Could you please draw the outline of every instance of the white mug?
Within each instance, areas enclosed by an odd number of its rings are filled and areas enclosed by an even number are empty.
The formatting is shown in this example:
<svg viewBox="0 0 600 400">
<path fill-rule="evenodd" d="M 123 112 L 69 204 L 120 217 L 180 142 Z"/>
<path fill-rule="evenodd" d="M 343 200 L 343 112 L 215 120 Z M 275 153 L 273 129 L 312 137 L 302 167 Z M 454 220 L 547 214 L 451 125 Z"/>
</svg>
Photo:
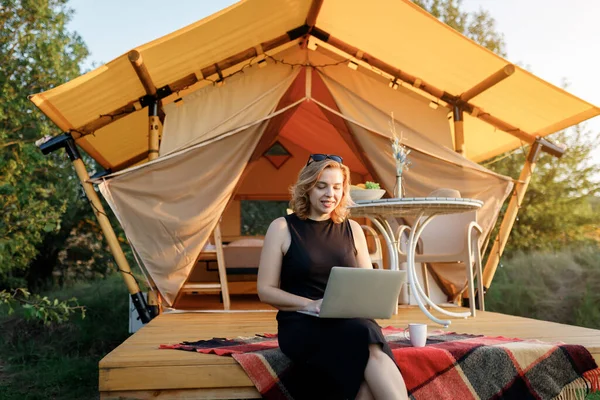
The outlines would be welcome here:
<svg viewBox="0 0 600 400">
<path fill-rule="evenodd" d="M 411 323 L 408 327 L 404 329 L 404 337 L 411 342 L 413 347 L 424 347 L 426 343 L 427 337 L 427 324 Z M 407 331 L 408 329 L 409 336 L 407 336 Z"/>
</svg>

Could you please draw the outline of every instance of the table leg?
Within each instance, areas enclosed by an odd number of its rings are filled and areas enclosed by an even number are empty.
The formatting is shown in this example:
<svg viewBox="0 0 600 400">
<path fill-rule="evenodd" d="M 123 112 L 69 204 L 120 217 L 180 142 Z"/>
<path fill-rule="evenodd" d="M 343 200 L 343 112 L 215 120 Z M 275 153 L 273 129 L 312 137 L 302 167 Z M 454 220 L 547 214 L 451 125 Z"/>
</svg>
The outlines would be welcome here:
<svg viewBox="0 0 600 400">
<path fill-rule="evenodd" d="M 390 258 L 390 270 L 399 270 L 398 260 L 398 256 L 396 252 L 396 245 L 393 234 L 389 225 L 385 219 L 381 218 L 376 218 L 368 217 L 374 225 L 382 234 L 386 243 L 388 250 L 388 254 Z M 394 314 L 398 314 L 398 302 L 396 302 Z"/>
<path fill-rule="evenodd" d="M 419 237 L 414 234 L 417 230 L 417 226 L 422 216 L 422 212 L 417 218 L 415 225 L 411 230 L 408 241 L 407 252 L 407 264 L 408 280 L 411 287 L 417 287 L 414 285 L 418 283 L 415 272 L 415 261 L 414 252 L 416 249 L 416 243 Z M 447 327 L 451 324 L 451 321 L 438 319 L 427 310 L 419 293 L 416 289 L 415 291 L 415 298 L 419 307 L 424 314 L 434 322 Z"/>
<path fill-rule="evenodd" d="M 396 270 L 400 270 L 399 261 L 399 257 L 397 251 L 399 241 L 396 241 L 396 237 L 390 224 L 386 218 L 381 215 L 377 217 L 382 225 L 386 230 L 389 236 L 392 240 L 392 256 L 391 269 Z M 394 315 L 398 313 L 398 304 L 399 298 L 396 302 Z M 410 286 L 407 282 L 407 291 L 410 297 Z"/>
</svg>

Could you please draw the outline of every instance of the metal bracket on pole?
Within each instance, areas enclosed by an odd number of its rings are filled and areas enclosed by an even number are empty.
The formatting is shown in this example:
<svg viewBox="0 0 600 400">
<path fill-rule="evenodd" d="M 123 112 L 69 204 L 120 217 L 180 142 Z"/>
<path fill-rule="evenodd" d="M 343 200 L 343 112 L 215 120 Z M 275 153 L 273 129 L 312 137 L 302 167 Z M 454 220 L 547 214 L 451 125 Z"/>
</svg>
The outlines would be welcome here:
<svg viewBox="0 0 600 400">
<path fill-rule="evenodd" d="M 454 134 L 455 147 L 455 151 L 460 154 L 464 157 L 466 157 L 465 145 L 464 134 L 464 121 L 463 110 L 458 105 L 454 105 L 453 108 Z"/>
<path fill-rule="evenodd" d="M 133 302 L 143 323 L 149 322 L 153 317 L 148 308 L 146 302 L 132 273 L 131 269 L 119 244 L 115 233 L 99 198 L 93 186 L 89 181 L 90 177 L 86 169 L 75 142 L 70 133 L 64 133 L 60 135 L 47 140 L 39 141 L 38 146 L 44 155 L 59 149 L 64 148 L 73 164 L 82 186 L 91 205 L 120 272 L 127 286 Z"/>
</svg>

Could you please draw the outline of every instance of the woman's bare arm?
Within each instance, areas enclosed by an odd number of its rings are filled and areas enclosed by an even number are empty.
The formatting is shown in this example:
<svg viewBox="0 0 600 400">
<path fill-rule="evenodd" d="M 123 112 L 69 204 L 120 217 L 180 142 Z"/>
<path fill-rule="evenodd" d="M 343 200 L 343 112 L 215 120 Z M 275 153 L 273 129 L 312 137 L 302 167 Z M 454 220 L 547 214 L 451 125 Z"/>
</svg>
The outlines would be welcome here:
<svg viewBox="0 0 600 400">
<path fill-rule="evenodd" d="M 356 255 L 358 266 L 361 268 L 366 268 L 371 269 L 373 268 L 371 260 L 369 254 L 368 247 L 364 233 L 359 223 L 353 220 L 349 220 L 351 226 L 354 239 L 355 247 L 357 250 L 357 257 Z"/>
<path fill-rule="evenodd" d="M 321 300 L 314 301 L 310 299 L 289 293 L 279 288 L 280 282 L 281 268 L 284 252 L 288 249 L 284 249 L 284 244 L 289 241 L 289 232 L 286 220 L 282 217 L 273 221 L 269 227 L 265 237 L 264 243 L 261 255 L 258 273 L 257 284 L 258 294 L 261 301 L 284 311 L 295 311 L 302 310 L 319 312 Z"/>
</svg>

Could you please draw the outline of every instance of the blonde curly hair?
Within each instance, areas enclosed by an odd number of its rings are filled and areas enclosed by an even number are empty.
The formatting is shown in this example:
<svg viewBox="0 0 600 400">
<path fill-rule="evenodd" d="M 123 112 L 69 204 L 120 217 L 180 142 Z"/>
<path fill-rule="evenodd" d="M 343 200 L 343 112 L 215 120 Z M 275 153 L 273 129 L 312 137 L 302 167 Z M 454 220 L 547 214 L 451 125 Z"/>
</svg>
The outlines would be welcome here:
<svg viewBox="0 0 600 400">
<path fill-rule="evenodd" d="M 328 159 L 321 161 L 313 161 L 303 168 L 299 173 L 297 182 L 290 187 L 291 199 L 289 206 L 301 220 L 306 220 L 310 214 L 310 202 L 308 193 L 316 184 L 320 178 L 324 170 L 328 168 L 336 168 L 342 170 L 343 180 L 343 194 L 338 204 L 331 214 L 331 219 L 336 223 L 340 223 L 346 219 L 349 213 L 348 206 L 352 204 L 349 194 L 350 180 L 350 171 L 348 167 L 341 163 Z"/>
</svg>

